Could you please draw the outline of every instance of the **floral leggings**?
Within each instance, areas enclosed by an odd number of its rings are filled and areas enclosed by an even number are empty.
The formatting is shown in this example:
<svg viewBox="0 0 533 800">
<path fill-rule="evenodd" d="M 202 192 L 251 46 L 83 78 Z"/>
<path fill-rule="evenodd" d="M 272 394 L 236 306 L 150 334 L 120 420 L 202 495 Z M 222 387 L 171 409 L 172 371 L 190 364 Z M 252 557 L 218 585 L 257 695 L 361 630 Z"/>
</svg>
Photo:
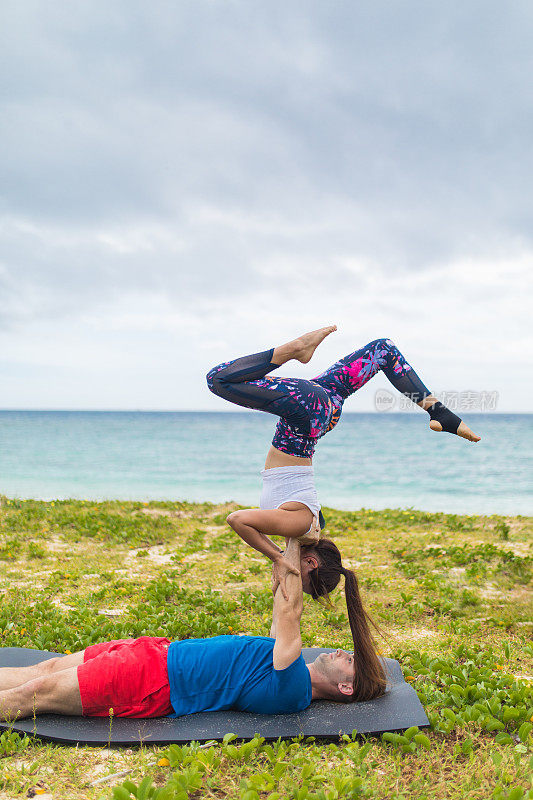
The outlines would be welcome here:
<svg viewBox="0 0 533 800">
<path fill-rule="evenodd" d="M 431 394 L 391 340 L 382 338 L 369 343 L 338 361 L 320 375 L 310 380 L 268 376 L 278 365 L 271 363 L 273 349 L 226 362 L 211 369 L 206 377 L 209 389 L 217 395 L 239 406 L 268 412 L 280 417 L 272 443 L 274 447 L 292 456 L 311 458 L 317 441 L 337 424 L 340 418 L 344 400 L 368 382 L 381 369 L 394 387 L 416 403 Z"/>
</svg>

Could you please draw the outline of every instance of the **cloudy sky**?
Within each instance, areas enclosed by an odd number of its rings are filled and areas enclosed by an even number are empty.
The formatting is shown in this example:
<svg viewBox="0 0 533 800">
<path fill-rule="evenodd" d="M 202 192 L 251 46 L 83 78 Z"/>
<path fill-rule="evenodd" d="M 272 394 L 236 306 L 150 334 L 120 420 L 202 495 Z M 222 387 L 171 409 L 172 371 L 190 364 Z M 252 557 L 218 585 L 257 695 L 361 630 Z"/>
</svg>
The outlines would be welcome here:
<svg viewBox="0 0 533 800">
<path fill-rule="evenodd" d="M 529 2 L 390 0 L 346 2 L 254 0 L 121 0 L 54 3 L 43 0 L 3 0 L 1 32 L 2 112 L 0 198 L 0 408 L 223 409 L 223 402 L 207 393 L 203 375 L 212 364 L 281 342 L 302 331 L 334 322 L 340 327 L 316 356 L 316 365 L 290 367 L 295 375 L 313 375 L 338 357 L 379 336 L 391 337 L 434 391 L 498 391 L 500 411 L 533 411 L 531 373 L 531 282 L 533 250 L 531 203 L 533 104 L 533 9 Z M 381 375 L 351 403 L 350 410 L 372 410 L 374 391 L 387 383 Z"/>
</svg>

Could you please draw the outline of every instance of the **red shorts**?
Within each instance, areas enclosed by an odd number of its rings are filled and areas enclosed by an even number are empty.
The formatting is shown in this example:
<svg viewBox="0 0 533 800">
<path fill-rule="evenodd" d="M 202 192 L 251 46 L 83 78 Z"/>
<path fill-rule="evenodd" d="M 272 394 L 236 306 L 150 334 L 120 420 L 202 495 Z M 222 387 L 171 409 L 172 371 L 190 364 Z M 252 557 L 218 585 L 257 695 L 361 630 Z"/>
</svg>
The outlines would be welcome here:
<svg viewBox="0 0 533 800">
<path fill-rule="evenodd" d="M 112 707 L 114 716 L 131 717 L 156 717 L 168 715 L 173 711 L 170 701 L 170 690 L 167 667 L 167 655 L 170 642 L 166 637 L 143 637 L 136 639 L 116 640 L 90 646 L 84 652 L 84 663 L 78 666 L 77 673 L 81 697 L 83 716 L 108 717 Z"/>
</svg>

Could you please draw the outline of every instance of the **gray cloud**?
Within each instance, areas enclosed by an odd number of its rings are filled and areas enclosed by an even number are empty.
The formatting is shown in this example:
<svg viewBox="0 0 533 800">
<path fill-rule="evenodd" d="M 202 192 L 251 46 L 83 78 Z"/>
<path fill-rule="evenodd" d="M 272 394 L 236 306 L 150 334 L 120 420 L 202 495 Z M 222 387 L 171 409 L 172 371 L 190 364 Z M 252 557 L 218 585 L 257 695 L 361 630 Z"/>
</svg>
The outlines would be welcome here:
<svg viewBox="0 0 533 800">
<path fill-rule="evenodd" d="M 125 314 L 133 337 L 140 324 L 139 296 L 156 308 L 169 326 L 178 312 L 188 319 L 224 320 L 228 341 L 239 341 L 237 323 L 268 325 L 271 318 L 315 317 L 318 309 L 347 309 L 350 296 L 372 304 L 372 313 L 399 326 L 411 315 L 446 329 L 452 317 L 459 337 L 474 336 L 461 276 L 470 270 L 481 282 L 484 262 L 499 278 L 471 288 L 484 308 L 474 315 L 481 341 L 496 314 L 515 336 L 526 315 L 512 300 L 531 270 L 532 231 L 528 217 L 532 155 L 530 144 L 533 11 L 529 3 L 455 2 L 439 5 L 420 1 L 363 3 L 209 1 L 88 3 L 50 4 L 39 0 L 4 3 L 2 33 L 3 115 L 8 121 L 1 135 L 0 328 L 7 344 L 26 327 Z"/>
<path fill-rule="evenodd" d="M 5 29 L 7 84 L 17 88 L 6 104 L 11 124 L 4 151 L 10 155 L 5 183 L 11 208 L 18 213 L 84 221 L 141 215 L 165 215 L 178 224 L 190 198 L 254 209 L 260 213 L 276 208 L 292 216 L 313 218 L 325 194 L 364 209 L 390 228 L 398 240 L 441 212 L 449 237 L 464 229 L 466 211 L 475 230 L 489 214 L 505 235 L 525 198 L 529 136 L 532 114 L 529 80 L 533 59 L 530 46 L 533 13 L 527 4 L 453 3 L 440 7 L 422 2 L 369 4 L 277 3 L 115 3 L 109 8 L 76 2 L 68 8 L 24 2 L 11 4 Z M 517 234 L 524 233 L 517 218 Z"/>
</svg>

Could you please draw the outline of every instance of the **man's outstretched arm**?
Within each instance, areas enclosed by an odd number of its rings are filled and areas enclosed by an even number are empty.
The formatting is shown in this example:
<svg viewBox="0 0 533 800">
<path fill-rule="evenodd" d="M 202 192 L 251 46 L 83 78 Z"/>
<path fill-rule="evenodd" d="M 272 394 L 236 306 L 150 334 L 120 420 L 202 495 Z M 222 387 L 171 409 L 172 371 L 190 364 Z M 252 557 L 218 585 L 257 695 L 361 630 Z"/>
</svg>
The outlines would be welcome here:
<svg viewBox="0 0 533 800">
<path fill-rule="evenodd" d="M 289 573 L 285 579 L 287 598 L 285 598 L 279 585 L 274 596 L 272 632 L 275 636 L 275 642 L 273 654 L 273 664 L 275 669 L 282 670 L 289 666 L 297 659 L 301 652 L 301 640 L 300 623 L 303 607 L 303 599 L 302 584 L 300 572 L 300 543 L 294 538 L 290 538 L 285 553 L 285 559 L 296 569 L 298 574 Z"/>
</svg>

